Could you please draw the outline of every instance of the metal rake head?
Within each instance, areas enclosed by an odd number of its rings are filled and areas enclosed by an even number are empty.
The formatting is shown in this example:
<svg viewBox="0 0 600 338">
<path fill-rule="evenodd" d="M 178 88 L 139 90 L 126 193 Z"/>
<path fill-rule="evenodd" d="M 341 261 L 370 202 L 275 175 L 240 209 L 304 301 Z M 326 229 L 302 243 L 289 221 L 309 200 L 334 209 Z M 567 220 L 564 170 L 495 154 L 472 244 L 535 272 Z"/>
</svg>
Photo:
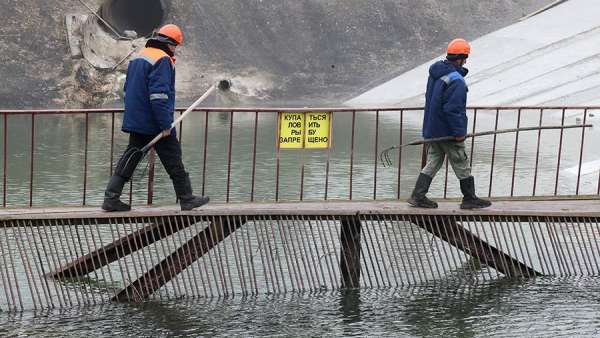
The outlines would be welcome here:
<svg viewBox="0 0 600 338">
<path fill-rule="evenodd" d="M 143 160 L 146 154 L 141 149 L 134 147 L 128 149 L 117 163 L 115 169 L 115 174 L 119 175 L 123 177 L 131 177 L 139 163 Z"/>
<path fill-rule="evenodd" d="M 383 167 L 391 167 L 393 164 L 391 157 L 391 154 L 392 150 L 397 149 L 397 146 L 392 146 L 382 151 L 379 156 L 381 162 Z"/>
</svg>

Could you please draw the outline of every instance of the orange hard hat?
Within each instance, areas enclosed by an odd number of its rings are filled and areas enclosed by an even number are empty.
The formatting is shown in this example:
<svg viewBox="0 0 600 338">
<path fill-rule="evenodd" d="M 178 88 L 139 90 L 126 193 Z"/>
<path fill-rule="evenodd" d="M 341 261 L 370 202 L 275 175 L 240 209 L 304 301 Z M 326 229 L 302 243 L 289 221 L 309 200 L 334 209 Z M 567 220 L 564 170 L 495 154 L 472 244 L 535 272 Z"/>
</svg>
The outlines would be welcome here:
<svg viewBox="0 0 600 338">
<path fill-rule="evenodd" d="M 159 29 L 158 34 L 171 40 L 173 41 L 166 41 L 169 43 L 174 45 L 178 45 L 183 43 L 183 34 L 181 30 L 177 25 L 172 24 L 168 24 L 166 25 L 165 25 Z"/>
<path fill-rule="evenodd" d="M 459 38 L 452 40 L 449 44 L 447 50 L 447 54 L 454 55 L 469 55 L 471 49 L 470 45 L 466 40 L 461 38 Z"/>
</svg>

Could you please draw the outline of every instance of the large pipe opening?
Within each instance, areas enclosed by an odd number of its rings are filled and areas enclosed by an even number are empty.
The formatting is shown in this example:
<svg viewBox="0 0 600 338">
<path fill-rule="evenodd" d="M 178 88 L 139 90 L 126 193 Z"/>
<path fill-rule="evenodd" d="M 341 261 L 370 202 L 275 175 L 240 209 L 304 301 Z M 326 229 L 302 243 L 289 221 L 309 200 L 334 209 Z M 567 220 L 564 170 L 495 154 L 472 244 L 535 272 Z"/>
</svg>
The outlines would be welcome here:
<svg viewBox="0 0 600 338">
<path fill-rule="evenodd" d="M 161 25 L 165 15 L 165 9 L 162 0 L 105 0 L 100 9 L 100 16 L 109 23 L 122 35 L 124 35 L 124 31 L 129 30 L 137 32 L 138 36 L 147 36 L 151 34 L 153 30 Z"/>
</svg>

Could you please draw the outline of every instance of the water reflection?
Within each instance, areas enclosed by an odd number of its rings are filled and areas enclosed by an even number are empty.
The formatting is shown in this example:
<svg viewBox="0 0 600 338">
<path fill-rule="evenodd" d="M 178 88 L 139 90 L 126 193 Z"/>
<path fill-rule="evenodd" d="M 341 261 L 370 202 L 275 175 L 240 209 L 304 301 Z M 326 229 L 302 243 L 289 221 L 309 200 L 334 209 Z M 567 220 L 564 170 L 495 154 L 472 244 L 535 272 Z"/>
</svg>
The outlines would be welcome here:
<svg viewBox="0 0 600 338">
<path fill-rule="evenodd" d="M 452 286 L 442 284 L 412 288 L 385 290 L 358 290 L 309 294 L 291 294 L 284 297 L 254 297 L 223 300 L 199 300 L 133 305 L 116 305 L 16 315 L 0 314 L 0 335 L 55 336 L 101 336 L 106 335 L 175 337 L 212 336 L 417 336 L 467 337 L 472 336 L 594 336 L 600 333 L 600 320 L 597 315 L 600 310 L 600 284 L 597 279 L 557 279 L 541 278 L 534 281 L 515 282 L 499 281 L 483 284 L 468 284 Z"/>
<path fill-rule="evenodd" d="M 340 312 L 345 323 L 349 324 L 361 322 L 361 317 L 360 312 L 361 308 L 360 289 L 351 289 L 342 291 L 341 290 L 340 305 Z"/>
<path fill-rule="evenodd" d="M 477 328 L 474 322 L 474 318 L 489 318 L 493 316 L 494 306 L 501 303 L 503 294 L 519 287 L 520 282 L 499 280 L 484 284 L 475 285 L 466 283 L 460 286 L 445 286 L 432 287 L 425 295 L 415 289 L 410 295 L 410 301 L 406 303 L 404 321 L 412 327 L 411 333 L 417 336 L 432 336 L 459 335 L 463 337 L 472 337 L 477 335 Z"/>
</svg>

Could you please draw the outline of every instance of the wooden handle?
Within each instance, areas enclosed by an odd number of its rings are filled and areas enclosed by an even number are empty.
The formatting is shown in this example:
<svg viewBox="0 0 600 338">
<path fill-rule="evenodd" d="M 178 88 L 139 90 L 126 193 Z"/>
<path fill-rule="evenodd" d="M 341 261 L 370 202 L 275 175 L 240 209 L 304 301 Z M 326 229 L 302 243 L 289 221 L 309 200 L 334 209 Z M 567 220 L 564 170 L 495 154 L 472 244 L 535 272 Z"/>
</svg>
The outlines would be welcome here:
<svg viewBox="0 0 600 338">
<path fill-rule="evenodd" d="M 192 111 L 209 96 L 215 91 L 217 85 L 212 85 L 207 91 L 190 106 L 182 113 L 180 117 L 175 120 L 171 125 L 171 129 L 173 128 L 180 122 Z M 155 137 L 155 138 L 142 148 L 142 152 L 146 153 L 150 148 L 160 140 L 163 136 L 162 132 Z"/>
<path fill-rule="evenodd" d="M 516 132 L 538 130 L 561 129 L 584 128 L 589 128 L 594 126 L 590 124 L 581 125 L 577 124 L 577 125 L 550 126 L 520 127 L 522 128 L 507 129 L 491 131 L 482 132 L 471 134 L 471 133 L 466 135 L 465 138 L 468 138 L 476 136 L 482 136 L 498 134 L 511 133 Z M 416 140 L 400 146 L 413 145 L 417 145 L 436 142 L 453 140 L 456 138 L 452 136 L 446 136 L 448 137 L 443 137 L 427 139 Z"/>
</svg>

